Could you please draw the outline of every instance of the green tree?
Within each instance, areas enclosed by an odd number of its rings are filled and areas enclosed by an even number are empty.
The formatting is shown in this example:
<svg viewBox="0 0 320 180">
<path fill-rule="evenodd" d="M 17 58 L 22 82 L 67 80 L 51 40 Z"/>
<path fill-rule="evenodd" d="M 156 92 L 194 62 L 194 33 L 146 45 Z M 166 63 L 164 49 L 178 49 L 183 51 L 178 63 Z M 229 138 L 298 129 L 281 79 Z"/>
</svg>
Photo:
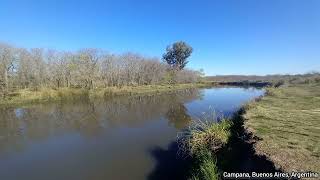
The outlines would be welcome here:
<svg viewBox="0 0 320 180">
<path fill-rule="evenodd" d="M 166 61 L 173 69 L 177 70 L 181 70 L 186 66 L 188 62 L 187 59 L 191 54 L 193 50 L 193 48 L 189 45 L 186 43 L 182 41 L 178 41 L 180 42 L 176 42 L 166 48 L 166 52 L 163 56 L 164 61 Z"/>
</svg>

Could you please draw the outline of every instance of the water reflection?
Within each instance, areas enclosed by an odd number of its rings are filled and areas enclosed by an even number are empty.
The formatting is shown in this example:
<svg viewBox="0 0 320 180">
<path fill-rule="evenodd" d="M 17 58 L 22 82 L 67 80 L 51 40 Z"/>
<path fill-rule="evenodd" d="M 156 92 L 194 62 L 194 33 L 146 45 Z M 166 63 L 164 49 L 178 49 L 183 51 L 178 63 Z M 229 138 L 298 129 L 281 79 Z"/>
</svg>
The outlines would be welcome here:
<svg viewBox="0 0 320 180">
<path fill-rule="evenodd" d="M 48 138 L 50 136 L 73 132 L 77 133 L 87 137 L 96 136 L 106 131 L 111 128 L 122 127 L 135 127 L 148 121 L 157 120 L 162 117 L 169 118 L 169 124 L 177 128 L 183 128 L 189 123 L 191 119 L 184 104 L 193 100 L 198 99 L 201 95 L 200 91 L 196 89 L 190 89 L 173 93 L 158 95 L 122 97 L 111 98 L 106 100 L 84 101 L 66 102 L 38 105 L 31 106 L 27 108 L 12 108 L 0 109 L 0 152 L 10 147 L 14 144 L 21 145 L 21 141 L 28 140 L 39 140 Z"/>
<path fill-rule="evenodd" d="M 171 173 L 173 168 L 179 166 L 187 166 L 186 162 L 175 158 L 175 147 L 174 143 L 178 131 L 182 128 L 187 127 L 194 117 L 198 116 L 210 106 L 216 110 L 225 114 L 231 113 L 243 103 L 264 93 L 256 89 L 228 88 L 214 88 L 212 89 L 195 89 L 183 90 L 171 93 L 142 96 L 123 96 L 106 99 L 102 99 L 91 101 L 87 98 L 76 101 L 42 104 L 16 108 L 0 108 L 0 179 L 78 179 L 90 179 L 94 180 L 107 179 L 171 179 L 185 174 L 183 168 L 174 170 L 175 174 Z"/>
<path fill-rule="evenodd" d="M 181 103 L 179 103 L 171 105 L 167 113 L 166 112 L 166 116 L 169 122 L 169 124 L 173 125 L 175 128 L 180 129 L 184 128 L 187 125 L 191 122 L 191 118 L 188 114 L 187 111 L 188 111 L 186 107 Z"/>
</svg>

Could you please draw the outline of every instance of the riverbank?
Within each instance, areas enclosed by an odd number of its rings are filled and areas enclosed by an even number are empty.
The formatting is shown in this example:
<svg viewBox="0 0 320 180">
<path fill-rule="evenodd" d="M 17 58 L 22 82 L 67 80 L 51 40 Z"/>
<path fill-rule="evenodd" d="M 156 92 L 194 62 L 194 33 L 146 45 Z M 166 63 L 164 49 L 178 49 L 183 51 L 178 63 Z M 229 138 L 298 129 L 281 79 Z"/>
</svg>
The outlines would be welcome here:
<svg viewBox="0 0 320 180">
<path fill-rule="evenodd" d="M 319 160 L 320 162 L 320 145 L 318 140 L 320 137 L 320 84 L 314 84 L 287 85 L 276 88 L 268 88 L 264 96 L 246 104 L 236 113 L 232 119 L 224 120 L 220 123 L 197 125 L 189 130 L 185 139 L 182 138 L 182 144 L 188 144 L 182 146 L 192 157 L 194 161 L 191 173 L 192 179 L 221 179 L 224 172 L 288 172 L 296 171 L 305 172 L 309 171 L 320 172 Z"/>
<path fill-rule="evenodd" d="M 309 171 L 320 172 L 320 146 L 319 142 L 320 136 L 320 83 L 314 83 L 310 84 L 290 85 L 284 87 L 268 89 L 266 95 L 259 101 L 250 103 L 244 116 L 246 120 L 245 123 L 246 128 L 256 136 L 263 140 L 257 142 L 255 146 L 257 153 L 265 155 L 273 161 L 277 167 L 282 169 L 287 172 L 294 171 Z"/>
<path fill-rule="evenodd" d="M 217 180 L 226 177 L 233 178 L 224 172 L 248 172 L 251 176 L 251 172 L 266 173 L 281 172 L 281 170 L 276 168 L 273 163 L 266 156 L 257 154 L 254 147 L 255 142 L 257 139 L 244 128 L 244 123 L 243 114 L 245 111 L 246 107 L 242 107 L 231 119 L 225 119 L 218 123 L 206 123 L 203 125 L 196 125 L 196 129 L 192 128 L 187 132 L 191 133 L 185 138 L 178 139 L 182 145 L 180 147 L 180 151 L 187 152 L 187 154 L 191 156 L 192 162 L 192 168 L 189 169 L 189 178 L 195 180 Z"/>
<path fill-rule="evenodd" d="M 164 85 L 156 85 L 134 86 L 112 87 L 92 89 L 91 90 L 79 88 L 59 88 L 55 89 L 49 88 L 41 88 L 36 90 L 32 89 L 24 89 L 13 91 L 0 101 L 0 106 L 4 107 L 21 105 L 35 103 L 41 103 L 46 102 L 66 100 L 84 98 L 97 98 L 114 96 L 125 95 L 151 94 L 167 92 L 192 88 L 208 87 L 212 84 L 204 83 L 193 83 L 191 84 L 186 84 Z"/>
</svg>

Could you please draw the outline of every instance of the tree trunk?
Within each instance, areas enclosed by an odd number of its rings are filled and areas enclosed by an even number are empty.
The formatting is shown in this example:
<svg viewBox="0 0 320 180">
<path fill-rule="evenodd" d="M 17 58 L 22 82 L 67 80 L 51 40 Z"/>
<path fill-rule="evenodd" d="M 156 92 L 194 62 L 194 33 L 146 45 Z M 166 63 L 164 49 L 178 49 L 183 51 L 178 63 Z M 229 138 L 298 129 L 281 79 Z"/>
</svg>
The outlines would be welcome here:
<svg viewBox="0 0 320 180">
<path fill-rule="evenodd" d="M 8 86 L 9 88 L 8 81 L 8 72 L 5 68 L 4 75 L 4 81 L 5 87 L 5 91 L 8 91 Z"/>
<path fill-rule="evenodd" d="M 68 89 L 70 86 L 69 80 L 70 79 L 66 78 L 66 85 Z"/>
<path fill-rule="evenodd" d="M 8 72 L 5 68 L 4 73 L 4 82 L 3 97 L 5 98 L 8 92 L 8 86 L 9 88 L 8 83 Z"/>
</svg>

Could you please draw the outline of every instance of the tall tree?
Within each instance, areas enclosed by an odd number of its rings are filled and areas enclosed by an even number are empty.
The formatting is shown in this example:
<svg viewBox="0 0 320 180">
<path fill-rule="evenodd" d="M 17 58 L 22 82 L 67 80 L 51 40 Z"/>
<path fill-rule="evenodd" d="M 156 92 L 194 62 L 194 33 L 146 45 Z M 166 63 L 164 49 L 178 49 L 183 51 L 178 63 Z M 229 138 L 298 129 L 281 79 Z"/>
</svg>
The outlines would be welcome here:
<svg viewBox="0 0 320 180">
<path fill-rule="evenodd" d="M 173 68 L 178 70 L 182 70 L 187 64 L 188 63 L 187 59 L 191 54 L 193 50 L 193 48 L 189 45 L 186 43 L 182 41 L 178 41 L 180 42 L 176 42 L 166 48 L 166 52 L 163 56 L 163 59 Z"/>
</svg>

